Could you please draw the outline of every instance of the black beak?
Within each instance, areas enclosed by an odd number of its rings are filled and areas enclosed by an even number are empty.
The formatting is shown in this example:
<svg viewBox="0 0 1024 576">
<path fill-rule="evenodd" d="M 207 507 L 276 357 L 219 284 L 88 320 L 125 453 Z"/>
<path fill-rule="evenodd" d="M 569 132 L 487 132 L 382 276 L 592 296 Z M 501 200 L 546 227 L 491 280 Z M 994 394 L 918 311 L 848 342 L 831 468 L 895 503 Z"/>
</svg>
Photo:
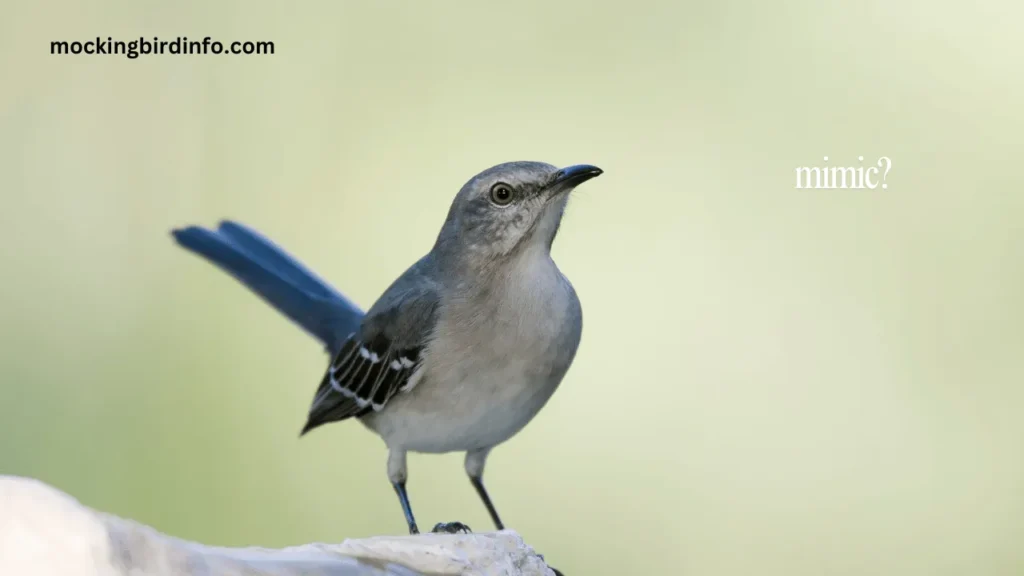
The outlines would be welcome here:
<svg viewBox="0 0 1024 576">
<path fill-rule="evenodd" d="M 601 175 L 604 172 L 596 166 L 581 164 L 564 168 L 557 173 L 555 178 L 549 186 L 550 188 L 560 190 L 569 190 L 586 181 Z"/>
</svg>

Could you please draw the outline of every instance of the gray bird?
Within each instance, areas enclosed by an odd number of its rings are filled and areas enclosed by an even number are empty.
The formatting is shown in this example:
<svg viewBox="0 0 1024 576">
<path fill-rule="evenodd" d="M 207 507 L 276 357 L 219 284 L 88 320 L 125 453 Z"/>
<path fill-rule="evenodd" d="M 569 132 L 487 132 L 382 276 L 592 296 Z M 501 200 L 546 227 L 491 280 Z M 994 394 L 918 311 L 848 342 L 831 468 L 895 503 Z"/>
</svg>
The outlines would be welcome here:
<svg viewBox="0 0 1024 576">
<path fill-rule="evenodd" d="M 242 225 L 224 221 L 216 231 L 190 227 L 172 232 L 180 244 L 217 264 L 319 339 L 333 356 L 314 398 L 302 435 L 324 424 L 355 417 L 383 439 L 389 450 L 387 473 L 401 503 L 410 533 L 419 533 L 406 490 L 408 452 L 432 453 L 465 452 L 465 470 L 498 529 L 505 528 L 483 484 L 483 471 L 489 451 L 518 433 L 539 411 L 555 391 L 572 362 L 581 338 L 582 310 L 574 289 L 549 254 L 572 189 L 603 172 L 595 166 L 579 165 L 561 169 L 539 162 L 511 162 L 492 167 L 469 180 L 456 195 L 433 249 L 393 282 L 366 314 L 267 239 Z M 455 522 L 435 525 L 434 532 L 469 531 L 465 525 Z"/>
</svg>

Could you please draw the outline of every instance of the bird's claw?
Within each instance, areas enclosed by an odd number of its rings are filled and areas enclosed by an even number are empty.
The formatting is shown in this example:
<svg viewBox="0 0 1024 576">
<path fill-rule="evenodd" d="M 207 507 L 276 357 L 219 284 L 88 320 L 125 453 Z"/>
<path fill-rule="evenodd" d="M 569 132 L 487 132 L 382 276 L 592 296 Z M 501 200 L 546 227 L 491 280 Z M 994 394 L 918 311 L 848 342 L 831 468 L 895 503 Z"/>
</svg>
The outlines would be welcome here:
<svg viewBox="0 0 1024 576">
<path fill-rule="evenodd" d="M 437 523 L 430 532 L 438 534 L 452 534 L 465 533 L 465 534 L 472 533 L 470 527 L 460 522 L 450 522 L 446 523 Z"/>
</svg>

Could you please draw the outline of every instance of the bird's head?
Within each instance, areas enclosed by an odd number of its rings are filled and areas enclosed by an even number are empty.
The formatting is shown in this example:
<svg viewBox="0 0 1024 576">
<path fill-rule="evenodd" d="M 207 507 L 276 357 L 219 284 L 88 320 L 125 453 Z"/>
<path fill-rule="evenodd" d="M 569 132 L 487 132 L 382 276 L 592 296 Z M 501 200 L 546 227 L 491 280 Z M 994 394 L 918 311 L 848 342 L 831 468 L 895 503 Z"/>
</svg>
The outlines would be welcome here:
<svg viewBox="0 0 1024 576">
<path fill-rule="evenodd" d="M 509 162 L 492 167 L 475 176 L 464 185 L 454 200 L 438 241 L 438 248 L 445 250 L 460 250 L 462 256 L 481 261 L 502 259 L 529 248 L 549 250 L 557 232 L 570 192 L 583 182 L 602 174 L 602 170 L 592 165 L 578 165 L 561 168 L 538 162 Z"/>
</svg>

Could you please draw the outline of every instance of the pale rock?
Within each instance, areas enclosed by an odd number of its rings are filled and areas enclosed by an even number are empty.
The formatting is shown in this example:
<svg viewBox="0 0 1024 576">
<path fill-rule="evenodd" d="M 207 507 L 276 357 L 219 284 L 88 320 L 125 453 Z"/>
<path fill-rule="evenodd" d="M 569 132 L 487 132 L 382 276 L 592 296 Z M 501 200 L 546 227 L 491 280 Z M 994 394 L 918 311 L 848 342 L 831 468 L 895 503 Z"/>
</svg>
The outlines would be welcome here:
<svg viewBox="0 0 1024 576">
<path fill-rule="evenodd" d="M 513 531 L 459 535 L 384 536 L 347 540 L 340 544 L 311 544 L 282 549 L 213 547 L 173 538 L 141 524 L 91 510 L 64 493 L 37 480 L 0 475 L 0 575 L 47 576 L 431 576 L 452 575 L 481 576 L 554 576 L 541 558 Z"/>
</svg>

